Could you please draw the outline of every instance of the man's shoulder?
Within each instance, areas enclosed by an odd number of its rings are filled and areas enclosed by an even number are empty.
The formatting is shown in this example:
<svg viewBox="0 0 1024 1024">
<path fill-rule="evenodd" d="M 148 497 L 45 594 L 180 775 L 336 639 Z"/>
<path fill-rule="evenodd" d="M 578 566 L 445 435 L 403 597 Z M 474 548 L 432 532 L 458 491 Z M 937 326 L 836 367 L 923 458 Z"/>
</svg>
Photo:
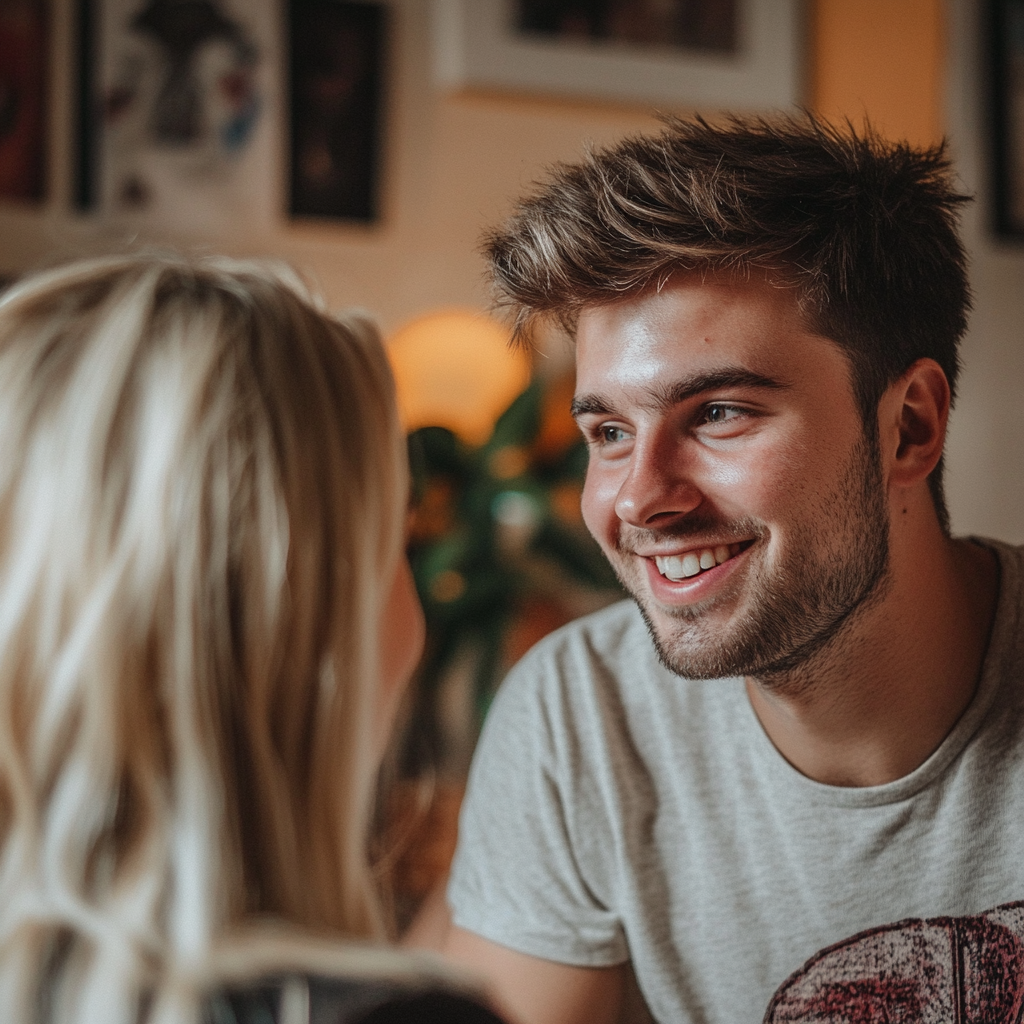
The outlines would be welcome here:
<svg viewBox="0 0 1024 1024">
<path fill-rule="evenodd" d="M 1024 713 L 1024 693 L 1020 684 L 1024 675 L 1024 546 L 983 538 L 964 538 L 987 548 L 996 555 L 999 568 L 997 601 L 988 639 L 988 645 L 982 670 L 982 682 L 976 702 L 983 700 L 986 690 L 993 695 L 1000 690 L 999 706 L 1016 708 L 1016 713 Z"/>
<path fill-rule="evenodd" d="M 1002 568 L 1019 568 L 1024 565 L 1024 545 L 1020 545 L 998 539 L 973 535 L 954 536 L 954 540 L 978 545 L 994 552 Z"/>
<path fill-rule="evenodd" d="M 996 556 L 999 568 L 996 619 L 990 640 L 990 650 L 993 644 L 1018 636 L 1021 617 L 1024 612 L 1024 545 L 1017 545 L 994 539 L 972 536 L 959 539 L 986 548 Z M 1008 629 L 1007 624 L 1012 622 Z"/>
<path fill-rule="evenodd" d="M 1018 565 L 1024 564 L 1024 545 L 1017 544 L 997 539 L 972 535 L 967 535 L 957 539 L 973 542 L 993 550 L 999 558 L 1001 563 L 1012 562 Z"/>
</svg>

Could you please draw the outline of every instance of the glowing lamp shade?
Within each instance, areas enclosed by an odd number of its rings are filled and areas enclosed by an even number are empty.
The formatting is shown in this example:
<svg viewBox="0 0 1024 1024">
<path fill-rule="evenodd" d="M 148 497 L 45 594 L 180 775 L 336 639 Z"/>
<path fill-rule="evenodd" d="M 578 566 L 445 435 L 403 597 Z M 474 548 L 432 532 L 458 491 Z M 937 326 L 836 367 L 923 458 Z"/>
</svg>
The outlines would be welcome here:
<svg viewBox="0 0 1024 1024">
<path fill-rule="evenodd" d="M 448 427 L 470 444 L 480 444 L 488 438 L 498 416 L 527 385 L 530 375 L 530 360 L 523 351 L 510 349 L 508 330 L 494 319 L 473 311 L 455 309 L 427 314 L 417 318 L 398 330 L 388 342 L 388 353 L 395 376 L 400 413 L 407 431 L 429 425 Z"/>
</svg>

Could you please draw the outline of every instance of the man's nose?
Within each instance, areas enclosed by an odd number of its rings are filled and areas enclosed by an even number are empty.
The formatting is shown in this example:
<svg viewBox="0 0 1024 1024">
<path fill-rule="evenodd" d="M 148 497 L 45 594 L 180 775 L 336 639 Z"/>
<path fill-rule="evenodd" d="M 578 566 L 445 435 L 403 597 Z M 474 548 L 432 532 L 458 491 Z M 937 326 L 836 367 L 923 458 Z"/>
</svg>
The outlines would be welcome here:
<svg viewBox="0 0 1024 1024">
<path fill-rule="evenodd" d="M 652 440 L 637 444 L 632 454 L 629 470 L 618 491 L 615 503 L 615 512 L 621 521 L 637 527 L 654 528 L 668 525 L 674 518 L 688 514 L 700 505 L 703 496 L 693 477 L 692 468 L 680 446 Z"/>
</svg>

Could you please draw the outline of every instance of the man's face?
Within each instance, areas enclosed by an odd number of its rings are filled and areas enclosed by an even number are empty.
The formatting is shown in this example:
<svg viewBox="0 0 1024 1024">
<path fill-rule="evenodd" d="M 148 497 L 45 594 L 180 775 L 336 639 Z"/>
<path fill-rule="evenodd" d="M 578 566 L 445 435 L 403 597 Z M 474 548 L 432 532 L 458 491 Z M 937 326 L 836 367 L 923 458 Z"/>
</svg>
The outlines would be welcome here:
<svg viewBox="0 0 1024 1024">
<path fill-rule="evenodd" d="M 849 361 L 836 344 L 802 325 L 793 291 L 753 279 L 683 276 L 659 290 L 584 311 L 578 324 L 575 414 L 591 449 L 583 500 L 583 517 L 622 581 L 638 602 L 666 665 L 685 677 L 764 676 L 788 671 L 823 647 L 883 587 L 888 567 L 888 511 L 875 440 L 866 436 L 852 390 Z"/>
</svg>

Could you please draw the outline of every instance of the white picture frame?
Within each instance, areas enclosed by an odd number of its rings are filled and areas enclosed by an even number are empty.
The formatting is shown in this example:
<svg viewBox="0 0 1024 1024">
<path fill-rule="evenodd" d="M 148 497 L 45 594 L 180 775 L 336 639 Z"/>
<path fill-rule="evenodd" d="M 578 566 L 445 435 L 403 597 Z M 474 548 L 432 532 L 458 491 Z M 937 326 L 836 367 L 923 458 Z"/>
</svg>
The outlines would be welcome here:
<svg viewBox="0 0 1024 1024">
<path fill-rule="evenodd" d="M 140 28 L 136 21 L 148 12 L 160 23 L 161 7 L 152 0 L 79 0 L 79 10 L 90 8 L 87 33 L 88 66 L 83 75 L 84 104 L 91 111 L 88 186 L 79 184 L 79 207 L 107 221 L 191 238 L 236 232 L 241 223 L 251 230 L 269 230 L 278 215 L 271 197 L 281 194 L 277 171 L 281 72 L 280 6 L 278 0 L 213 0 L 214 24 L 192 58 L 193 90 L 180 89 L 202 106 L 193 138 L 159 138 L 155 108 L 172 75 L 169 51 L 149 24 Z"/>
<path fill-rule="evenodd" d="M 433 17 L 435 80 L 444 89 L 501 91 L 648 105 L 670 109 L 709 108 L 750 112 L 787 108 L 802 101 L 802 0 L 738 0 L 738 52 L 726 55 L 669 48 L 639 48 L 613 43 L 552 39 L 524 35 L 514 30 L 512 0 L 434 0 Z"/>
</svg>

